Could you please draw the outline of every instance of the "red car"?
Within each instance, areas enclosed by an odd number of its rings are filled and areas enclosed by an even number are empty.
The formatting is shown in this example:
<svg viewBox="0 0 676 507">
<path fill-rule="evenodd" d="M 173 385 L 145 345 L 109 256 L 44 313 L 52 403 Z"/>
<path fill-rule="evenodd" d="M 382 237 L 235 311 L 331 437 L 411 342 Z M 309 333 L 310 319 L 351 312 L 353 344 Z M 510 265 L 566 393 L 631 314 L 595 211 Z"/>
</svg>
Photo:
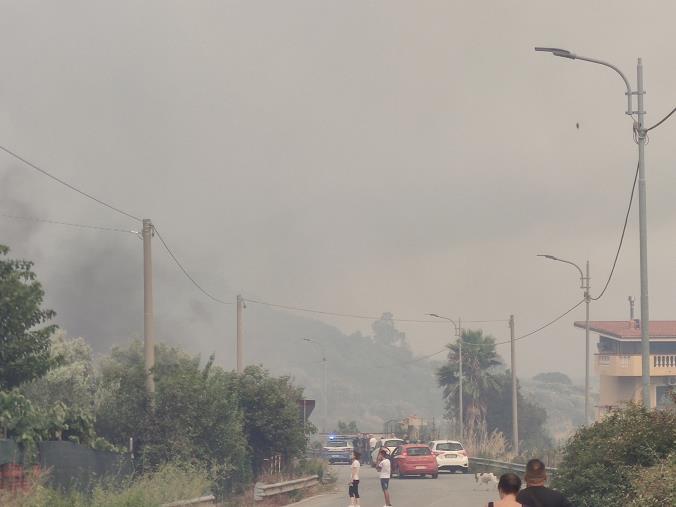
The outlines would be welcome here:
<svg viewBox="0 0 676 507">
<path fill-rule="evenodd" d="M 392 476 L 396 475 L 399 479 L 407 475 L 418 475 L 422 477 L 429 475 L 436 480 L 439 474 L 437 461 L 429 446 L 420 444 L 406 444 L 396 448 L 392 455 Z"/>
</svg>

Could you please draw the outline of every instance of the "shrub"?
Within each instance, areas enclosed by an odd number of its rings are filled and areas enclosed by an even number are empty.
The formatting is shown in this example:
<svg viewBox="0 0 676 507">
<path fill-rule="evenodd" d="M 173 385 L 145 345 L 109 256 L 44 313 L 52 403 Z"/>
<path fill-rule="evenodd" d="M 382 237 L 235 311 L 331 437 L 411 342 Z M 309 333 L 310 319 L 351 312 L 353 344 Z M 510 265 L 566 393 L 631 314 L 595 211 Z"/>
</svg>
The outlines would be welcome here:
<svg viewBox="0 0 676 507">
<path fill-rule="evenodd" d="M 649 411 L 637 404 L 630 404 L 626 408 L 612 412 L 609 416 L 589 427 L 584 427 L 571 437 L 564 449 L 564 456 L 553 485 L 561 490 L 577 507 L 592 507 L 608 505 L 626 505 L 628 499 L 632 497 L 634 489 L 632 485 L 637 474 L 648 473 L 644 469 L 655 466 L 676 450 L 676 413 L 661 410 Z"/>
</svg>

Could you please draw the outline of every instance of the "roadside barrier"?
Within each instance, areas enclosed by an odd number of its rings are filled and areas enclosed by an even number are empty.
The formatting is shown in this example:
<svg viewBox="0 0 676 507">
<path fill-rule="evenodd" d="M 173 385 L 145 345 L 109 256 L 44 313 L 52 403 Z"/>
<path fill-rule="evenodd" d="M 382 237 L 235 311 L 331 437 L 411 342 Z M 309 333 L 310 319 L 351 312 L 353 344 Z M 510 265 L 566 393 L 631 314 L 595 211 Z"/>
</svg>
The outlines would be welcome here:
<svg viewBox="0 0 676 507">
<path fill-rule="evenodd" d="M 470 467 L 473 472 L 476 466 L 508 472 L 513 472 L 522 474 L 525 473 L 526 465 L 524 464 L 512 463 L 503 461 L 481 458 L 469 458 Z M 555 475 L 557 471 L 557 468 L 553 468 L 547 467 L 546 470 L 548 474 Z"/>
<path fill-rule="evenodd" d="M 273 484 L 267 484 L 259 482 L 256 483 L 254 489 L 254 500 L 259 501 L 265 498 L 280 494 L 307 488 L 318 485 L 319 483 L 319 478 L 317 474 L 312 476 Z"/>
<path fill-rule="evenodd" d="M 215 505 L 215 496 L 211 495 L 201 497 L 188 500 L 177 501 L 172 503 L 164 504 L 160 507 L 202 507 L 211 506 Z"/>
</svg>

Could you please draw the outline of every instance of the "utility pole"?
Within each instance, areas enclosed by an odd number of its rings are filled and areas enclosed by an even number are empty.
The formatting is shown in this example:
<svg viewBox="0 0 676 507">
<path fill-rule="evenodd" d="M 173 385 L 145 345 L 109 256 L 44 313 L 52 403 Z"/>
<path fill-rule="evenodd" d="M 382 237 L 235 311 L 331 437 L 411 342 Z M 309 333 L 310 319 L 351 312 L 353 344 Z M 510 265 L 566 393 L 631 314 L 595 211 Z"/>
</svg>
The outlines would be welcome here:
<svg viewBox="0 0 676 507">
<path fill-rule="evenodd" d="M 236 320 L 237 324 L 236 347 L 236 369 L 238 373 L 243 373 L 244 366 L 243 363 L 243 315 L 244 301 L 241 295 L 237 295 L 236 302 Z"/>
<path fill-rule="evenodd" d="M 153 292 L 152 261 L 151 240 L 154 231 L 152 223 L 150 219 L 143 219 L 143 227 L 142 231 L 143 245 L 143 253 L 144 267 L 143 271 L 144 279 L 144 352 L 146 384 L 146 392 L 151 398 L 155 391 L 154 373 L 155 361 L 155 338 L 154 315 Z"/>
<path fill-rule="evenodd" d="M 583 283 L 584 297 L 586 305 L 585 334 L 585 424 L 589 424 L 591 412 L 590 399 L 590 325 L 590 304 L 591 300 L 590 287 L 590 264 L 588 259 L 586 262 L 586 276 Z"/>
<path fill-rule="evenodd" d="M 463 361 L 462 350 L 463 334 L 461 326 L 461 318 L 458 318 L 458 324 L 456 327 L 456 335 L 458 339 L 459 351 L 459 420 L 460 440 L 463 441 L 464 437 L 464 425 L 463 402 Z"/>
<path fill-rule="evenodd" d="M 515 455 L 519 456 L 519 443 L 518 420 L 518 408 L 517 385 L 516 362 L 515 335 L 515 326 L 514 315 L 510 315 L 509 322 L 510 334 L 511 356 L 512 395 L 512 422 L 513 444 L 513 448 Z"/>
<path fill-rule="evenodd" d="M 647 227 L 645 158 L 644 151 L 647 133 L 644 121 L 645 112 L 644 107 L 643 68 L 642 59 L 638 57 L 637 66 L 637 94 L 638 111 L 636 111 L 638 120 L 635 126 L 638 145 L 639 163 L 639 206 L 640 250 L 640 280 L 641 338 L 642 374 L 642 397 L 644 408 L 651 409 L 650 370 L 649 302 L 648 291 Z"/>
<path fill-rule="evenodd" d="M 323 409 L 323 430 L 324 432 L 328 431 L 328 397 L 327 374 L 327 361 L 324 349 L 322 345 L 322 348 L 323 378 L 323 396 L 324 400 Z"/>
</svg>

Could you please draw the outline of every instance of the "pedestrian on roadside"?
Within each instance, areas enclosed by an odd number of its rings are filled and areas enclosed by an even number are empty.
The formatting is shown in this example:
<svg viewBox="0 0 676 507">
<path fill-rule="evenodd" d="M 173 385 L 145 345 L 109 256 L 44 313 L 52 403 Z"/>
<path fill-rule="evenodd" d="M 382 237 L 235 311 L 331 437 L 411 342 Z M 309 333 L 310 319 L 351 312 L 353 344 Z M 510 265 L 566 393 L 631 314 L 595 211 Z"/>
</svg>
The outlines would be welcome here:
<svg viewBox="0 0 676 507">
<path fill-rule="evenodd" d="M 382 490 L 383 490 L 385 502 L 385 507 L 391 507 L 391 504 L 389 490 L 389 483 L 391 475 L 391 464 L 388 452 L 384 449 L 380 450 L 376 468 L 379 472 L 379 476 Z"/>
<path fill-rule="evenodd" d="M 511 473 L 505 473 L 500 478 L 497 486 L 500 499 L 498 502 L 489 502 L 487 507 L 529 507 L 517 501 L 517 495 L 521 487 L 522 480 L 515 474 Z"/>
<path fill-rule="evenodd" d="M 349 483 L 349 487 L 348 491 L 350 499 L 350 507 L 359 507 L 360 505 L 359 485 L 360 459 L 361 455 L 359 451 L 354 451 L 351 466 L 351 478 Z"/>
<path fill-rule="evenodd" d="M 531 459 L 526 466 L 525 480 L 527 487 L 518 493 L 516 500 L 531 507 L 572 507 L 572 503 L 559 492 L 544 486 L 547 479 L 546 471 L 544 463 L 538 459 Z"/>
</svg>

